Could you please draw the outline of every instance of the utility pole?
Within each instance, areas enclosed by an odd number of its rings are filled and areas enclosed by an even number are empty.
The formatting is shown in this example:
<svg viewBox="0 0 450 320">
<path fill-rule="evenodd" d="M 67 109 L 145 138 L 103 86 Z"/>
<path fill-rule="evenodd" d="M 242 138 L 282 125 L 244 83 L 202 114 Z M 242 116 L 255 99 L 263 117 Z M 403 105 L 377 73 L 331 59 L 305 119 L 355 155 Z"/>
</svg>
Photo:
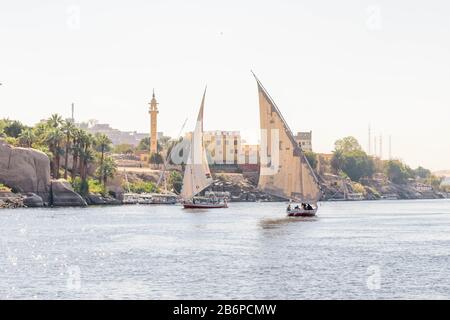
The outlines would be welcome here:
<svg viewBox="0 0 450 320">
<path fill-rule="evenodd" d="M 71 117 L 72 123 L 75 123 L 74 114 L 74 103 L 72 103 L 71 108 Z"/>
<path fill-rule="evenodd" d="M 389 160 L 392 160 L 392 138 L 391 140 L 392 136 L 390 134 L 389 137 Z"/>
<path fill-rule="evenodd" d="M 383 156 L 383 138 L 381 134 L 380 133 L 379 142 L 380 146 L 379 147 L 379 156 L 381 160 Z"/>
<path fill-rule="evenodd" d="M 377 157 L 377 138 L 378 137 L 374 136 L 374 156 Z"/>
</svg>

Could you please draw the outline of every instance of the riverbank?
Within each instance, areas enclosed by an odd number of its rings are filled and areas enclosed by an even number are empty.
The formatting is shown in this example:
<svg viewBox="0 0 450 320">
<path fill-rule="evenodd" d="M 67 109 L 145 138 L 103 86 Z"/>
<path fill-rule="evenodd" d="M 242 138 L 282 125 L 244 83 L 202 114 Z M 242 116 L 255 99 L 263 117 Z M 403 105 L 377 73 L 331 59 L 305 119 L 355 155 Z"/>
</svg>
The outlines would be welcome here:
<svg viewBox="0 0 450 320">
<path fill-rule="evenodd" d="M 375 179 L 366 180 L 361 183 L 357 183 L 353 182 L 349 179 L 334 175 L 327 175 L 319 178 L 323 194 L 321 201 L 344 201 L 367 200 L 399 200 L 438 199 L 449 198 L 448 194 L 435 190 L 430 186 L 413 183 L 408 183 L 403 185 L 395 184 L 387 180 Z M 284 200 L 262 192 L 257 189 L 258 173 L 249 174 L 229 173 L 216 173 L 214 176 L 216 179 L 212 186 L 213 191 L 230 192 L 233 201 L 239 201 L 243 202 L 254 201 L 286 201 Z"/>
<path fill-rule="evenodd" d="M 365 185 L 352 183 L 351 181 L 343 180 L 338 183 L 334 182 L 335 177 L 322 182 L 323 197 L 320 201 L 347 201 L 370 200 L 397 200 L 440 199 L 449 198 L 448 194 L 437 192 L 429 189 L 420 191 L 415 189 L 413 185 L 396 185 L 388 182 L 370 181 Z M 64 194 L 70 198 L 68 201 L 61 201 L 66 197 L 60 197 L 60 202 L 54 202 L 53 205 L 43 202 L 39 196 L 31 193 L 26 194 L 7 192 L 0 192 L 0 208 L 42 207 L 47 206 L 57 207 L 72 206 L 122 205 L 123 190 L 118 184 L 115 190 L 122 189 L 117 195 L 118 199 L 109 195 L 91 194 L 83 196 L 74 193 L 67 182 L 60 182 L 59 187 L 64 186 L 66 193 L 59 191 L 59 195 Z M 210 190 L 222 196 L 228 197 L 230 202 L 284 202 L 287 200 L 259 191 L 256 186 L 257 180 L 257 174 L 221 173 L 216 173 L 214 182 L 206 192 Z M 144 171 L 139 173 L 139 180 L 155 182 L 158 176 L 158 170 L 154 170 L 147 176 Z M 77 202 L 72 201 L 75 195 L 77 198 Z M 122 179 L 117 179 L 118 183 L 121 184 Z M 135 173 L 131 173 L 132 179 Z"/>
</svg>

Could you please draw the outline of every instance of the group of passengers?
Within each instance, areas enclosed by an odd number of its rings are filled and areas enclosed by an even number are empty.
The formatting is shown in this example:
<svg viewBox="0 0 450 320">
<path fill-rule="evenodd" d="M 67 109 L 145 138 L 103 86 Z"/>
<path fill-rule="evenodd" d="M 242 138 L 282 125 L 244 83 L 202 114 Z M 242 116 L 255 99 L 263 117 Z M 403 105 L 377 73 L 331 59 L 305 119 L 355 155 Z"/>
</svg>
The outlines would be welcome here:
<svg viewBox="0 0 450 320">
<path fill-rule="evenodd" d="M 299 209 L 306 210 L 314 210 L 314 209 L 310 204 L 306 203 L 301 203 L 300 208 L 299 205 L 296 205 L 294 208 L 294 210 L 301 210 Z M 289 204 L 287 210 L 290 211 L 292 210 L 291 204 Z"/>
</svg>

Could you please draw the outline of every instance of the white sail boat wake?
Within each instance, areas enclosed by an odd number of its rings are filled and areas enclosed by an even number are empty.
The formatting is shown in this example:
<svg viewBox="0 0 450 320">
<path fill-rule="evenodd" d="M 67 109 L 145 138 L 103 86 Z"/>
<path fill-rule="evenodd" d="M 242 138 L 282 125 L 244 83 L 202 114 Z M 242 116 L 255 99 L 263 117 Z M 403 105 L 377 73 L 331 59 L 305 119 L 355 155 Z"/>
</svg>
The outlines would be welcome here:
<svg viewBox="0 0 450 320">
<path fill-rule="evenodd" d="M 227 201 L 221 202 L 214 196 L 206 198 L 204 197 L 195 197 L 214 182 L 211 175 L 206 155 L 206 153 L 203 141 L 203 115 L 206 91 L 206 88 L 205 88 L 199 112 L 195 129 L 190 140 L 190 148 L 184 173 L 183 184 L 181 195 L 183 199 L 183 204 L 184 208 L 195 208 L 199 209 L 204 208 L 227 208 Z"/>
<path fill-rule="evenodd" d="M 303 151 L 296 141 L 291 131 L 277 106 L 255 74 L 253 74 L 257 82 L 258 88 L 260 115 L 260 126 L 262 134 L 261 153 L 261 164 L 258 188 L 267 193 L 292 201 L 299 202 L 295 207 L 291 202 L 287 209 L 288 216 L 314 216 L 318 210 L 317 202 L 320 198 L 322 193 L 318 180 Z"/>
</svg>

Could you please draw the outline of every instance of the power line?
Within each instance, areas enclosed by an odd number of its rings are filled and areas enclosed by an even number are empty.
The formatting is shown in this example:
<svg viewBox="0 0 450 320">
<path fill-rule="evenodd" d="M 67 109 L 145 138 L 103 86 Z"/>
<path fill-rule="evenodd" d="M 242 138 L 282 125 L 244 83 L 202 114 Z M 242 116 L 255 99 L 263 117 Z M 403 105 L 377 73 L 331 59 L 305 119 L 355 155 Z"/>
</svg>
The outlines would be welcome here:
<svg viewBox="0 0 450 320">
<path fill-rule="evenodd" d="M 380 134 L 379 141 L 379 158 L 382 159 L 383 157 L 383 139 L 382 134 Z"/>
<path fill-rule="evenodd" d="M 389 135 L 389 160 L 393 159 L 392 158 L 392 137 L 393 136 Z"/>
</svg>

